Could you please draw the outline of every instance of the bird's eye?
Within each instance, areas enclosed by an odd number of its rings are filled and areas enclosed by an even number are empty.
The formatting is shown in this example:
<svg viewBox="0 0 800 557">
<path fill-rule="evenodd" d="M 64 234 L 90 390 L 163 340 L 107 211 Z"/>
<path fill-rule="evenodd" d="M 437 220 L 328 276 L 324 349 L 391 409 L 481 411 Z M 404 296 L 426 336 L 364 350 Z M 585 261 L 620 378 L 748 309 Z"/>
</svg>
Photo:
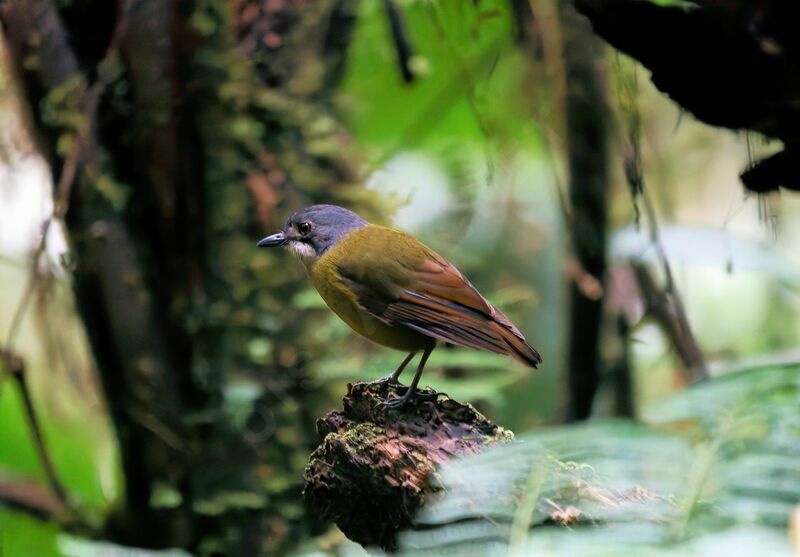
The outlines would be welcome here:
<svg viewBox="0 0 800 557">
<path fill-rule="evenodd" d="M 297 224 L 297 228 L 298 232 L 302 235 L 305 235 L 310 231 L 311 227 L 310 223 L 306 222 L 301 222 Z"/>
</svg>

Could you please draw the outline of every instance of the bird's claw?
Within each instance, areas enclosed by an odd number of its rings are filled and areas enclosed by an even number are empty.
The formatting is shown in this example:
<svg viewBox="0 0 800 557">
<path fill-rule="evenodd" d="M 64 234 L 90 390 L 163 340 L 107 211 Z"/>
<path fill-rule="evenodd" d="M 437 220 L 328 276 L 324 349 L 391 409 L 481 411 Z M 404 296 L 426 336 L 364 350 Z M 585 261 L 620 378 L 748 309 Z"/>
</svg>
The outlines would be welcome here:
<svg viewBox="0 0 800 557">
<path fill-rule="evenodd" d="M 400 409 L 413 400 L 415 402 L 434 402 L 437 400 L 440 393 L 436 392 L 424 392 L 416 390 L 412 393 L 408 391 L 402 396 L 388 400 L 382 401 L 381 404 L 388 409 Z"/>
<path fill-rule="evenodd" d="M 389 400 L 385 400 L 381 402 L 381 405 L 388 409 L 397 410 L 401 409 L 410 399 L 403 397 L 399 397 Z"/>
<path fill-rule="evenodd" d="M 385 400 L 381 401 L 380 405 L 388 409 L 399 409 L 403 407 L 412 397 L 411 393 L 407 386 L 405 391 L 401 396 L 396 393 L 396 391 L 391 391 L 388 396 L 392 397 Z"/>
</svg>

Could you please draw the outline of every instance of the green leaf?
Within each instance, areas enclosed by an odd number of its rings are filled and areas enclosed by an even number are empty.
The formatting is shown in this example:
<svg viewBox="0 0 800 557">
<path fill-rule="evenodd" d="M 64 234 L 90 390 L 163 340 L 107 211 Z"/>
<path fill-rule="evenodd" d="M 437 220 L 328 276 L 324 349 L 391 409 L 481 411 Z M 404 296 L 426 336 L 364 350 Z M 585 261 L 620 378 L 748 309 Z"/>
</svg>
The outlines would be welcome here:
<svg viewBox="0 0 800 557">
<path fill-rule="evenodd" d="M 444 490 L 419 513 L 414 526 L 400 535 L 404 554 L 423 555 L 657 555 L 792 555 L 786 532 L 789 514 L 800 498 L 800 365 L 788 365 L 740 371 L 690 388 L 649 413 L 645 425 L 626 422 L 599 422 L 546 429 L 479 455 L 448 463 L 435 478 Z"/>
<path fill-rule="evenodd" d="M 58 539 L 58 547 L 62 556 L 67 557 L 94 557 L 98 556 L 111 557 L 192 557 L 189 553 L 180 549 L 150 550 L 125 546 L 104 542 L 91 541 L 72 536 L 60 535 Z"/>
</svg>

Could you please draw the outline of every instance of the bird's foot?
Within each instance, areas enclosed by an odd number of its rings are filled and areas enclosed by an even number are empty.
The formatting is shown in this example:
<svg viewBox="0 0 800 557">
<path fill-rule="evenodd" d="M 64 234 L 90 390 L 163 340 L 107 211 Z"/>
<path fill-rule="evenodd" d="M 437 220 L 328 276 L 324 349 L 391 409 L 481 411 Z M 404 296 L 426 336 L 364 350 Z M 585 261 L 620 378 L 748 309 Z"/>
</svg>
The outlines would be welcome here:
<svg viewBox="0 0 800 557">
<path fill-rule="evenodd" d="M 399 397 L 384 401 L 382 405 L 389 409 L 400 409 L 413 400 L 413 402 L 435 402 L 440 394 L 437 392 L 431 392 L 407 389 L 403 395 Z"/>
<path fill-rule="evenodd" d="M 401 409 L 408 403 L 411 398 L 410 393 L 412 392 L 408 391 L 403 396 L 383 401 L 381 404 L 388 409 L 397 410 Z"/>
</svg>

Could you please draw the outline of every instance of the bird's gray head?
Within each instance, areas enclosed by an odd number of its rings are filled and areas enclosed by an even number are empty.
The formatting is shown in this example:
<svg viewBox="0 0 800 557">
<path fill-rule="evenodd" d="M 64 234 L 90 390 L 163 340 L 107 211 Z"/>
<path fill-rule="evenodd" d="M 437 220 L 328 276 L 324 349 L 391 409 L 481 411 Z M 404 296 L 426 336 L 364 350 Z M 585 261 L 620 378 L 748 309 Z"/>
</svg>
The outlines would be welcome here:
<svg viewBox="0 0 800 557">
<path fill-rule="evenodd" d="M 259 241 L 257 247 L 263 247 L 286 246 L 301 257 L 304 262 L 309 263 L 322 255 L 348 233 L 368 225 L 366 221 L 351 211 L 340 206 L 320 204 L 311 206 L 296 212 L 288 219 L 282 230 Z"/>
</svg>

